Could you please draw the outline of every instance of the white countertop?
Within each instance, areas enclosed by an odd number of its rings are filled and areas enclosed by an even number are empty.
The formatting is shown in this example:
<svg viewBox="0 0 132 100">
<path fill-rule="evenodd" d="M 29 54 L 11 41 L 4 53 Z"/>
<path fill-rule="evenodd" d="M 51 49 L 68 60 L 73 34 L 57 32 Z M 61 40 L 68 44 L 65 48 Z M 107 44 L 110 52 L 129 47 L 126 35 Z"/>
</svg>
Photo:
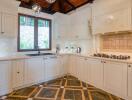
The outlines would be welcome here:
<svg viewBox="0 0 132 100">
<path fill-rule="evenodd" d="M 12 60 L 23 59 L 27 59 L 31 57 L 24 55 L 6 55 L 4 56 L 0 56 L 0 61 L 7 61 Z"/>
<path fill-rule="evenodd" d="M 91 56 L 90 54 L 84 54 L 70 53 L 61 53 L 57 55 L 71 55 L 83 57 L 90 58 L 103 60 L 110 61 L 118 62 L 125 63 L 132 63 L 132 59 L 126 60 L 120 60 L 116 59 L 104 58 Z M 32 58 L 32 57 L 24 55 L 25 54 L 21 55 L 16 55 L 18 54 L 14 55 L 10 55 L 0 56 L 0 61 L 7 61 L 11 60 L 24 59 L 28 59 Z M 41 57 L 42 57 L 42 56 L 41 55 Z"/>
</svg>

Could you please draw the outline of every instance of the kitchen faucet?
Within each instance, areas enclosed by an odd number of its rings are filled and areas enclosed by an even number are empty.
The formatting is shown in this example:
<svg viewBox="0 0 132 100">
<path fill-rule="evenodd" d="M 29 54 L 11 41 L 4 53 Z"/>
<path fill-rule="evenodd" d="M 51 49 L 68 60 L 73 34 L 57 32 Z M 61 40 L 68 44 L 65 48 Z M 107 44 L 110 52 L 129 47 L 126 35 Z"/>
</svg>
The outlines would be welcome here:
<svg viewBox="0 0 132 100">
<path fill-rule="evenodd" d="M 40 52 L 40 48 L 41 47 L 37 46 L 38 54 L 42 53 Z"/>
</svg>

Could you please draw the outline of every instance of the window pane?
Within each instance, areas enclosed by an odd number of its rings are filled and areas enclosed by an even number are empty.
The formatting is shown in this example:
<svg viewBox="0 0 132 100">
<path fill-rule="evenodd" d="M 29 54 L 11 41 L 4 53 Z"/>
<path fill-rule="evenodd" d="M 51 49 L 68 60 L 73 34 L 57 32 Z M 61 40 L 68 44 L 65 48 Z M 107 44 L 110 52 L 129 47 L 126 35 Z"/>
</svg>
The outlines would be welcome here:
<svg viewBox="0 0 132 100">
<path fill-rule="evenodd" d="M 49 48 L 50 42 L 49 44 L 50 34 L 50 27 L 49 23 L 50 25 L 49 21 L 39 19 L 38 22 L 38 45 L 40 49 L 49 49 L 50 47 Z"/>
<path fill-rule="evenodd" d="M 34 49 L 34 18 L 32 18 L 24 16 L 20 16 L 20 47 L 21 51 L 23 49 Z"/>
</svg>

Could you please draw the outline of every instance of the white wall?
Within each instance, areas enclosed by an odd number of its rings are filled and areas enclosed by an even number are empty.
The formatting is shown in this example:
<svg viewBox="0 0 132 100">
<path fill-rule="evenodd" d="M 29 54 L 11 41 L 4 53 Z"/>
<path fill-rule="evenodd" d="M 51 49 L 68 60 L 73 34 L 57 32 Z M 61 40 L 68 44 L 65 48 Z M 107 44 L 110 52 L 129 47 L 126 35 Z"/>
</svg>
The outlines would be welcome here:
<svg viewBox="0 0 132 100">
<path fill-rule="evenodd" d="M 61 51 L 63 52 L 68 51 L 64 48 L 68 46 L 68 45 L 72 45 L 74 47 L 81 47 L 82 49 L 82 53 L 85 54 L 91 53 L 93 50 L 93 39 L 91 31 L 89 29 L 88 22 L 87 24 L 88 20 L 90 20 L 92 16 L 92 14 L 91 5 L 88 4 L 70 13 L 69 14 L 71 23 L 70 21 L 70 27 L 69 31 L 70 29 L 69 33 L 66 33 L 71 35 L 71 38 L 67 39 L 65 39 L 57 40 L 57 43 L 60 44 L 60 45 L 62 49 Z M 76 35 L 78 35 L 78 34 L 86 36 L 86 37 L 80 39 L 76 38 Z M 74 26 L 72 25 L 77 25 L 75 26 L 80 27 L 80 29 L 76 31 L 77 30 L 73 28 Z M 73 38 L 72 39 L 73 34 L 76 34 L 75 37 Z"/>
</svg>

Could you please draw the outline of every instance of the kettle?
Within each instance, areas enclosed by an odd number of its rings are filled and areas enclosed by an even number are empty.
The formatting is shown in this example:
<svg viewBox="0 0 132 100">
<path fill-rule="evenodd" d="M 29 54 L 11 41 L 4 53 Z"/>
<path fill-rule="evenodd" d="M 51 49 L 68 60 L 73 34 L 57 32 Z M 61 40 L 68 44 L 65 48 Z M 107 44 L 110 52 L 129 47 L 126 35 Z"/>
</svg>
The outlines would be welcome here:
<svg viewBox="0 0 132 100">
<path fill-rule="evenodd" d="M 81 47 L 78 47 L 77 49 L 77 53 L 81 53 Z"/>
</svg>

